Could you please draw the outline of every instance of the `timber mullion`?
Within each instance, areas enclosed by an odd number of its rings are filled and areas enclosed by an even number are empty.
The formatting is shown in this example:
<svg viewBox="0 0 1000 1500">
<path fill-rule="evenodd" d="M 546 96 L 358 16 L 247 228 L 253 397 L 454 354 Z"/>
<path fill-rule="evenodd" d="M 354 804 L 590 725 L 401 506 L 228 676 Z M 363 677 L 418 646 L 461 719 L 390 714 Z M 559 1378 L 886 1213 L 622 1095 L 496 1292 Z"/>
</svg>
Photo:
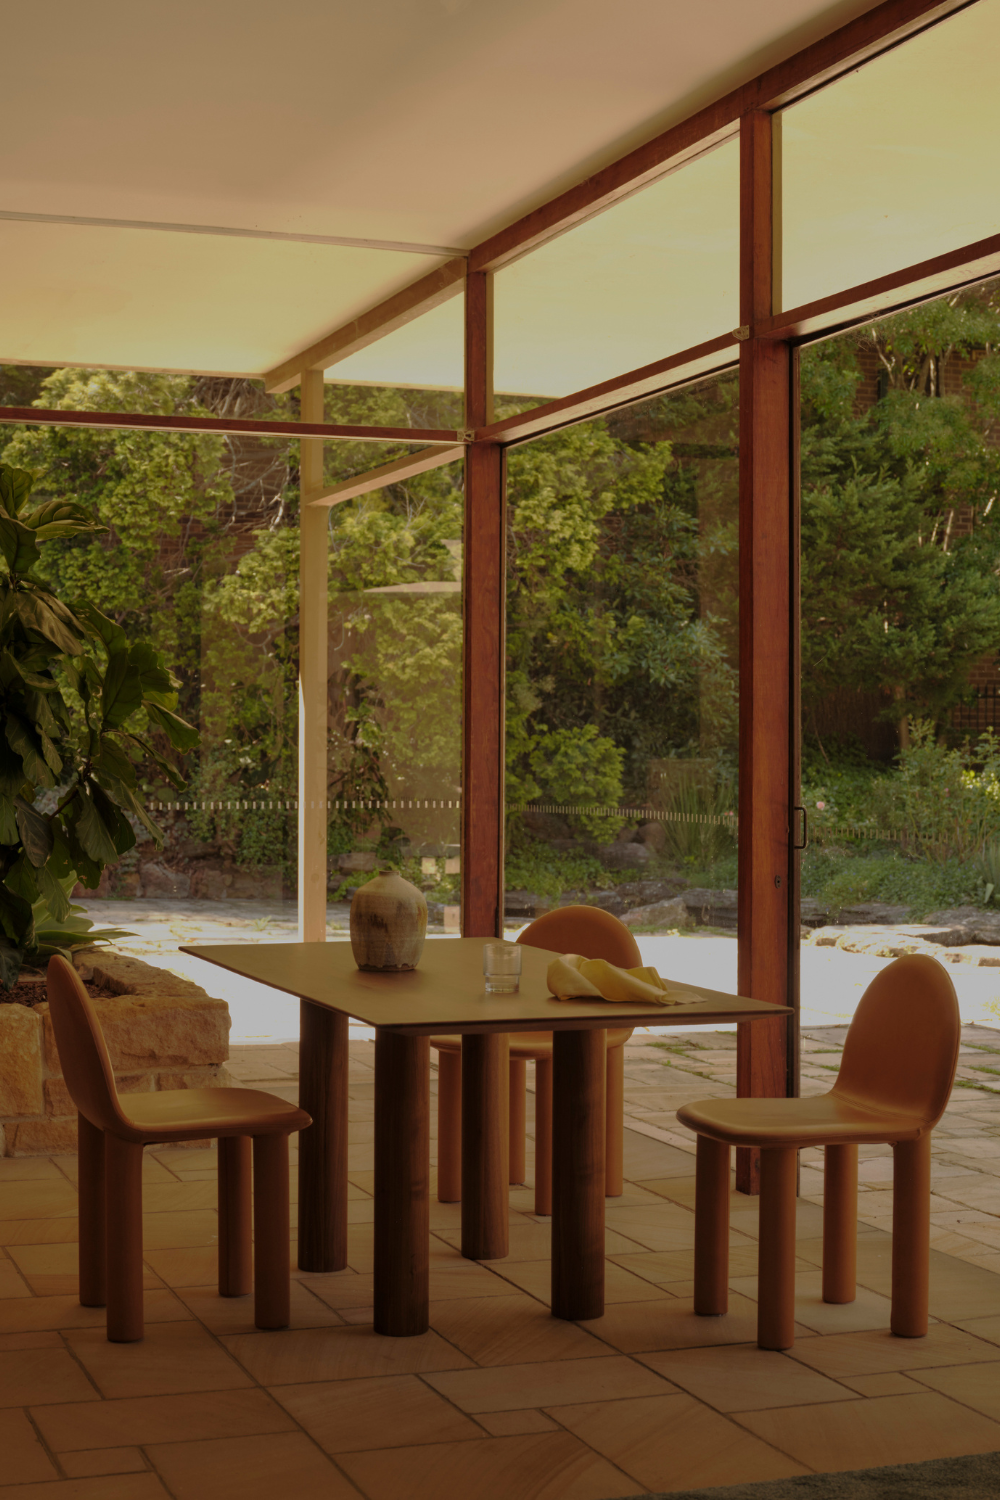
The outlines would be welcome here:
<svg viewBox="0 0 1000 1500">
<path fill-rule="evenodd" d="M 323 470 L 323 442 L 316 439 L 300 440 L 300 523 L 299 676 L 298 900 L 300 939 L 305 942 L 326 941 L 327 859 L 327 666 L 328 510 L 307 505 L 304 498 L 321 487 Z M 305 371 L 301 386 L 301 411 L 304 422 L 321 422 L 324 408 L 323 372 Z"/>
</svg>

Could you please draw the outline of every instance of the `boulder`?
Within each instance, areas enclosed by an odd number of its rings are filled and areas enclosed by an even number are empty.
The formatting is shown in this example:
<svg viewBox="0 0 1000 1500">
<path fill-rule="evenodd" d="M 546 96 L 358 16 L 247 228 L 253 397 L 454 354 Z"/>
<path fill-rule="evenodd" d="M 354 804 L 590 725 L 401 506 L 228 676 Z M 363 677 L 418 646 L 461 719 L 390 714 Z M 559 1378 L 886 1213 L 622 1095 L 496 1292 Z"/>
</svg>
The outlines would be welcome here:
<svg viewBox="0 0 1000 1500">
<path fill-rule="evenodd" d="M 586 893 L 581 904 L 598 907 L 617 917 L 622 917 L 629 908 L 627 903 L 619 893 L 617 889 L 608 890 Z"/>
<path fill-rule="evenodd" d="M 896 925 L 907 922 L 910 915 L 909 908 L 885 903 L 871 902 L 841 908 L 837 915 L 838 924 L 845 926 Z"/>
<path fill-rule="evenodd" d="M 232 880 L 222 870 L 204 867 L 194 870 L 191 879 L 191 897 L 198 899 L 223 901 L 227 895 L 227 880 Z"/>
<path fill-rule="evenodd" d="M 374 851 L 353 851 L 339 856 L 337 860 L 337 867 L 342 874 L 371 873 L 375 871 L 377 863 L 377 857 Z"/>
<path fill-rule="evenodd" d="M 970 907 L 962 907 L 933 914 L 926 919 L 926 926 L 939 925 L 943 927 L 959 926 L 966 935 L 964 941 L 981 945 L 1000 945 L 1000 911 Z"/>
<path fill-rule="evenodd" d="M 504 914 L 508 917 L 528 920 L 549 910 L 552 904 L 548 898 L 526 890 L 510 890 L 505 893 Z"/>
<path fill-rule="evenodd" d="M 228 888 L 228 896 L 232 899 L 257 900 L 281 900 L 281 882 L 280 873 L 275 870 L 244 870 L 238 869 L 233 872 L 231 884 Z"/>
<path fill-rule="evenodd" d="M 618 894 L 631 906 L 645 906 L 672 899 L 686 889 L 686 882 L 681 879 L 667 879 L 663 880 L 624 881 L 619 883 L 616 888 Z"/>
<path fill-rule="evenodd" d="M 618 842 L 609 845 L 597 846 L 597 856 L 608 870 L 619 871 L 644 868 L 652 858 L 652 849 L 643 843 L 627 842 Z"/>
<path fill-rule="evenodd" d="M 661 854 L 666 844 L 667 834 L 666 829 L 663 823 L 654 821 L 639 825 L 635 832 L 635 841 L 639 842 L 650 848 L 654 854 Z"/>
<path fill-rule="evenodd" d="M 140 865 L 139 872 L 143 895 L 147 897 L 169 896 L 186 898 L 190 895 L 191 883 L 189 876 L 169 869 L 160 862 L 151 861 Z"/>
<path fill-rule="evenodd" d="M 737 892 L 730 890 L 716 890 L 695 888 L 683 891 L 682 899 L 695 924 L 715 927 L 735 931 L 737 927 Z"/>
<path fill-rule="evenodd" d="M 622 918 L 623 923 L 631 927 L 648 927 L 659 931 L 680 929 L 694 927 L 694 922 L 682 896 L 677 896 L 671 899 L 627 911 Z"/>
</svg>

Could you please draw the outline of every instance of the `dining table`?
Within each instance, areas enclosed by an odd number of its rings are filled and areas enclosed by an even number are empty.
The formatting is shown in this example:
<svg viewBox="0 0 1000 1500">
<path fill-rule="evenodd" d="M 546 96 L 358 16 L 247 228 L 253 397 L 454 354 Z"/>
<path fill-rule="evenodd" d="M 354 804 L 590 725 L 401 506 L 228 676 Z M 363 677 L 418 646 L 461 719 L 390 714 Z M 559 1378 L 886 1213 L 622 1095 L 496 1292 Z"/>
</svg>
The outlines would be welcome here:
<svg viewBox="0 0 1000 1500">
<path fill-rule="evenodd" d="M 375 1029 L 374 1166 L 374 1328 L 392 1337 L 418 1335 L 429 1327 L 430 1037 L 445 1033 L 462 1036 L 462 1160 L 461 1255 L 474 1260 L 501 1259 L 508 1253 L 507 1090 L 509 1032 L 553 1032 L 553 1134 L 551 1245 L 552 1314 L 571 1321 L 600 1317 L 604 1311 L 605 1031 L 610 1026 L 685 1026 L 777 1021 L 792 1014 L 786 1006 L 678 983 L 679 1004 L 595 999 L 558 1000 L 548 991 L 547 970 L 556 953 L 524 945 L 519 991 L 511 994 L 485 993 L 482 938 L 428 938 L 416 969 L 401 971 L 359 970 L 348 941 L 184 945 L 180 951 L 300 999 L 299 1103 L 314 1121 L 299 1137 L 298 1266 L 308 1272 L 337 1271 L 347 1266 L 349 1020 Z"/>
</svg>

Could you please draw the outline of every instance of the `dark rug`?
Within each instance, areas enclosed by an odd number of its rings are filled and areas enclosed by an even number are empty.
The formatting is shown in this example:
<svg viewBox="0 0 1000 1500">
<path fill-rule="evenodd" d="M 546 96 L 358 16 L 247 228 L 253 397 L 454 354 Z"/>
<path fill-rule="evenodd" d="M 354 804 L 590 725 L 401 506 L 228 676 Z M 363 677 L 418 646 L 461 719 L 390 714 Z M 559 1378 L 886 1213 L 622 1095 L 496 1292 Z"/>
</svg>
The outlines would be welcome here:
<svg viewBox="0 0 1000 1500">
<path fill-rule="evenodd" d="M 997 1500 L 1000 1495 L 1000 1453 L 989 1453 L 855 1471 L 801 1476 L 773 1481 L 631 1497 L 631 1500 L 953 1500 Z"/>
</svg>

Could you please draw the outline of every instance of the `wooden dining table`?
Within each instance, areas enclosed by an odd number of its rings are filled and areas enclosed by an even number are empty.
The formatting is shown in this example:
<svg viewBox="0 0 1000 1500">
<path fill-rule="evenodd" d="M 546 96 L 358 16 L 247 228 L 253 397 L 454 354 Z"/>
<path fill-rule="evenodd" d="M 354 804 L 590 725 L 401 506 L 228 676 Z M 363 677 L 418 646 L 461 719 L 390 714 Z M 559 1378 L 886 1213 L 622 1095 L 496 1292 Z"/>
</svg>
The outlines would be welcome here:
<svg viewBox="0 0 1000 1500">
<path fill-rule="evenodd" d="M 684 984 L 697 997 L 674 1005 L 554 999 L 545 978 L 554 953 L 524 945 L 519 992 L 486 995 L 482 970 L 483 938 L 428 939 L 417 969 L 403 972 L 360 971 L 348 942 L 184 946 L 181 951 L 301 999 L 299 1103 L 314 1119 L 299 1139 L 299 1268 L 313 1272 L 337 1271 L 347 1266 L 348 1122 L 348 1019 L 375 1028 L 374 1325 L 377 1332 L 398 1336 L 417 1335 L 429 1328 L 430 1036 L 445 1033 L 462 1035 L 462 1254 L 471 1259 L 499 1259 L 508 1253 L 507 1093 L 508 1033 L 553 1031 L 552 1313 L 570 1320 L 597 1318 L 604 1312 L 605 1031 L 608 1027 L 773 1021 L 793 1013 L 783 1006 Z"/>
</svg>

